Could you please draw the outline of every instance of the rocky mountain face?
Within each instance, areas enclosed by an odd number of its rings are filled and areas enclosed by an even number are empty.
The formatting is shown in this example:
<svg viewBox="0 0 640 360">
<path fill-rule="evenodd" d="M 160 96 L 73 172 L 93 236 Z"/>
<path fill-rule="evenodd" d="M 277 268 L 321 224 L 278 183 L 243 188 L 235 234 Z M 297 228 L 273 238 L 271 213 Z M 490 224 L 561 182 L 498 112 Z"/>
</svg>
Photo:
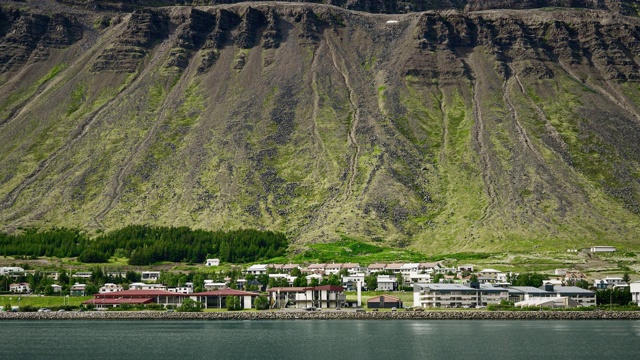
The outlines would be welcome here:
<svg viewBox="0 0 640 360">
<path fill-rule="evenodd" d="M 425 252 L 560 249 L 604 243 L 637 248 L 640 222 L 640 19 L 633 15 L 637 1 L 415 1 L 335 0 L 325 4 L 260 2 L 201 6 L 144 7 L 144 2 L 36 1 L 21 3 L 3 1 L 0 10 L 0 225 L 6 232 L 28 226 L 68 226 L 94 230 L 118 228 L 131 223 L 182 225 L 212 229 L 250 227 L 285 231 L 297 245 L 349 237 L 411 247 Z"/>
</svg>

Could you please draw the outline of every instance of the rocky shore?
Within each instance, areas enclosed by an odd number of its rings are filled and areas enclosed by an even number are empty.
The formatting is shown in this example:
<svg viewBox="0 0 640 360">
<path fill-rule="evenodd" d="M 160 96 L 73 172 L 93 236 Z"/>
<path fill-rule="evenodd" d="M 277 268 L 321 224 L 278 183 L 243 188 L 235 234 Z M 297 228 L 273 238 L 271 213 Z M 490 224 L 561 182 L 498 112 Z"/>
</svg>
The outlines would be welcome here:
<svg viewBox="0 0 640 360">
<path fill-rule="evenodd" d="M 307 312 L 301 311 L 215 312 L 187 313 L 152 311 L 93 311 L 91 312 L 51 312 L 47 313 L 39 312 L 25 313 L 0 312 L 0 320 L 349 320 L 353 319 L 358 320 L 597 320 L 601 319 L 614 320 L 635 320 L 640 319 L 640 311 L 621 311 L 617 312 L 605 311 L 525 311 L 513 312 L 467 311 L 381 312 L 329 311 Z"/>
</svg>

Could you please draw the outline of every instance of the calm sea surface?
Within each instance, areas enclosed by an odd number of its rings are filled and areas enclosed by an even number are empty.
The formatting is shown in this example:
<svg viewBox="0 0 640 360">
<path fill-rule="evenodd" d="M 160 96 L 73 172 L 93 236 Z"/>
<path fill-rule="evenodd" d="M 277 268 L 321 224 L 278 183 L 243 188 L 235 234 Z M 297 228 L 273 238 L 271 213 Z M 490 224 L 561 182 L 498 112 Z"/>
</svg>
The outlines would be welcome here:
<svg viewBox="0 0 640 360">
<path fill-rule="evenodd" d="M 0 359 L 132 359 L 136 360 L 157 359 L 313 359 L 333 360 L 344 359 L 624 359 L 634 360 L 640 359 L 640 321 L 397 321 L 393 320 L 373 321 L 291 321 L 278 320 L 272 321 L 0 321 Z"/>
</svg>

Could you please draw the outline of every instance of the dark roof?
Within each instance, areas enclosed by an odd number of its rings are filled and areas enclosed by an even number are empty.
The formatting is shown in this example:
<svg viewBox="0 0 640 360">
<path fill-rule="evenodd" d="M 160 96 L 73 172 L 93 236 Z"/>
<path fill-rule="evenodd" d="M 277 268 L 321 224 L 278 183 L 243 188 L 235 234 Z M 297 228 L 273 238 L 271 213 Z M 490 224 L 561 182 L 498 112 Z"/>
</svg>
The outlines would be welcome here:
<svg viewBox="0 0 640 360">
<path fill-rule="evenodd" d="M 189 296 L 259 296 L 259 294 L 257 293 L 242 291 L 240 290 L 230 289 L 226 289 L 216 290 L 204 292 L 196 293 L 189 294 Z"/>
<path fill-rule="evenodd" d="M 95 298 L 138 298 L 145 297 L 168 296 L 189 296 L 189 294 L 183 294 L 177 293 L 161 290 L 123 290 L 125 291 L 120 291 L 98 294 L 95 295 Z"/>
<path fill-rule="evenodd" d="M 144 304 L 153 303 L 153 298 L 93 298 L 95 299 L 90 299 L 83 302 L 83 304 L 106 305 L 134 304 Z"/>
<path fill-rule="evenodd" d="M 343 292 L 344 290 L 345 289 L 341 286 L 331 285 L 326 285 L 322 286 L 319 286 L 312 288 L 316 291 L 324 291 L 322 290 L 334 291 Z"/>
<path fill-rule="evenodd" d="M 310 289 L 314 289 L 311 287 L 276 287 L 268 289 L 268 292 L 303 292 Z"/>
<path fill-rule="evenodd" d="M 384 302 L 391 302 L 389 303 L 398 302 L 402 302 L 401 299 L 398 298 L 393 296 L 387 295 L 380 295 L 367 300 L 368 304 L 370 302 L 377 302 L 375 303 Z"/>
</svg>

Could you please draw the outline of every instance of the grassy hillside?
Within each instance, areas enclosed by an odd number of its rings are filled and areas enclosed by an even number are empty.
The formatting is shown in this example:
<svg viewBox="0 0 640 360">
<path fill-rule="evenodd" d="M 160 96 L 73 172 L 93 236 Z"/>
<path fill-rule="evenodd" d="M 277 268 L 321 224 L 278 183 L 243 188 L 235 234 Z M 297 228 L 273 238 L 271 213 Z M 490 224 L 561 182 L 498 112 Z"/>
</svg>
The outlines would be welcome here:
<svg viewBox="0 0 640 360">
<path fill-rule="evenodd" d="M 312 252 L 314 257 L 388 260 L 412 260 L 414 252 L 392 252 L 395 247 L 430 254 L 465 252 L 546 251 L 606 244 L 634 250 L 640 248 L 640 182 L 640 89 L 637 77 L 640 62 L 639 19 L 586 10 L 507 11 L 464 14 L 455 12 L 373 15 L 319 5 L 247 4 L 201 8 L 173 7 L 124 13 L 67 8 L 59 3 L 56 9 L 70 11 L 54 16 L 48 8 L 4 6 L 0 82 L 0 227 L 9 233 L 20 227 L 68 226 L 96 233 L 134 224 L 193 227 L 212 230 L 250 228 L 284 231 L 293 242 L 292 251 Z M 359 258 L 344 238 L 375 244 L 383 250 Z"/>
</svg>

